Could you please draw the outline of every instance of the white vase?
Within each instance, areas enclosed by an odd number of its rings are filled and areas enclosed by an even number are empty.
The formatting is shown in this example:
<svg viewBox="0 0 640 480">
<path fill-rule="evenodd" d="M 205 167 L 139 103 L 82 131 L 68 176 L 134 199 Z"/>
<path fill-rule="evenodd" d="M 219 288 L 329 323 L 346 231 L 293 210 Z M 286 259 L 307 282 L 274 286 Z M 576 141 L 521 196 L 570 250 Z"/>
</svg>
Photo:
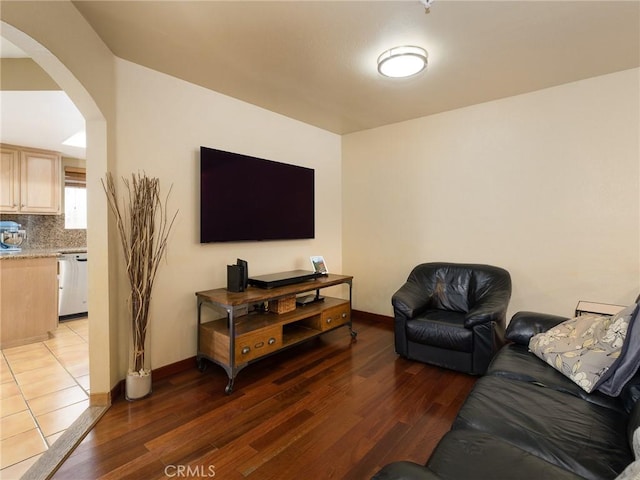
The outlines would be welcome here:
<svg viewBox="0 0 640 480">
<path fill-rule="evenodd" d="M 151 371 L 145 371 L 143 372 L 130 372 L 127 374 L 125 388 L 125 398 L 130 401 L 144 398 L 148 396 L 152 393 L 152 378 Z"/>
</svg>

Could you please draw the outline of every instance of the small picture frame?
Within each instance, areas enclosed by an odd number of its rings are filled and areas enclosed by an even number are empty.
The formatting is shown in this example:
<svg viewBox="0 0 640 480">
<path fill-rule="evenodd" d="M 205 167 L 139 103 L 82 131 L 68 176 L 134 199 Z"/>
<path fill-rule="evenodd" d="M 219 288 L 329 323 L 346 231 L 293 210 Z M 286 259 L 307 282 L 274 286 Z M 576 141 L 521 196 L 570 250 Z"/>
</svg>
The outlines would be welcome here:
<svg viewBox="0 0 640 480">
<path fill-rule="evenodd" d="M 323 257 L 324 256 L 311 256 L 310 259 L 312 265 L 315 273 L 319 273 L 320 274 L 325 275 L 329 273 L 328 270 L 326 263 Z"/>
</svg>

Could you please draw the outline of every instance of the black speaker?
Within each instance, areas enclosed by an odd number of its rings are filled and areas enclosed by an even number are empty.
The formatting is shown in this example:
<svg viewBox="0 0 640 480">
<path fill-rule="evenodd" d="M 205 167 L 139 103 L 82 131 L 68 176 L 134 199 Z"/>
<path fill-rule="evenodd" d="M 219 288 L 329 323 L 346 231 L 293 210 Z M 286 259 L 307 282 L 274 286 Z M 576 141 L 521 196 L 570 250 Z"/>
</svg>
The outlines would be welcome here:
<svg viewBox="0 0 640 480">
<path fill-rule="evenodd" d="M 243 290 L 247 288 L 248 286 L 248 262 L 244 260 L 240 259 L 237 259 L 237 265 L 241 267 L 242 269 Z"/>
<path fill-rule="evenodd" d="M 237 265 L 227 265 L 227 290 L 233 292 L 243 292 L 245 289 L 244 285 L 243 270 L 244 270 L 241 266 Z"/>
</svg>

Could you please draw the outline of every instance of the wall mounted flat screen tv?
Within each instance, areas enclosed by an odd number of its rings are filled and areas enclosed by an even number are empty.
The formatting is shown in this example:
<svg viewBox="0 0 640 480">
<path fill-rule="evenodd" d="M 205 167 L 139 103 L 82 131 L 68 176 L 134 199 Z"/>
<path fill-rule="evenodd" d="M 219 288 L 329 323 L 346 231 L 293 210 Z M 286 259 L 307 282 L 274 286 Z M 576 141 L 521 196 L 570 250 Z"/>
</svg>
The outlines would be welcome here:
<svg viewBox="0 0 640 480">
<path fill-rule="evenodd" d="M 314 169 L 307 168 L 201 146 L 200 154 L 200 243 L 247 241 L 302 239 L 314 238 L 314 198 Z"/>
</svg>

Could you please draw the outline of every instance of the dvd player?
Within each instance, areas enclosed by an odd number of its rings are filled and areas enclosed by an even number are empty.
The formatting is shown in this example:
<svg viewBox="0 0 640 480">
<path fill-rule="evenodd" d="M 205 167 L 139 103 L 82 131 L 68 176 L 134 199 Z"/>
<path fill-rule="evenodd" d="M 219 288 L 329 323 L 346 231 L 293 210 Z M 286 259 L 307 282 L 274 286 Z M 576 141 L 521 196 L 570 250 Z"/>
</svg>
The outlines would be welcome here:
<svg viewBox="0 0 640 480">
<path fill-rule="evenodd" d="M 300 270 L 295 270 L 293 271 L 283 272 L 259 276 L 248 278 L 248 284 L 260 288 L 269 289 L 303 282 L 313 280 L 322 276 L 323 274 L 310 271 Z"/>
</svg>

